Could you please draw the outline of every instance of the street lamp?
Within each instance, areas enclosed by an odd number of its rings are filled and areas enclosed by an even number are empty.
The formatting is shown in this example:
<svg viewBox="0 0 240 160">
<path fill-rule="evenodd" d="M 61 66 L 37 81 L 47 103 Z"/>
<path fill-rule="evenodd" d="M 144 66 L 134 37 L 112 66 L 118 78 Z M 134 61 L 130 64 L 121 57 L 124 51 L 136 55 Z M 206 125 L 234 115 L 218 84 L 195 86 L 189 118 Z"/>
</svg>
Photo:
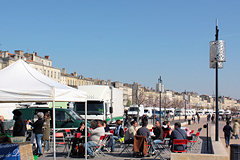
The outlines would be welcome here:
<svg viewBox="0 0 240 160">
<path fill-rule="evenodd" d="M 161 121 L 161 102 L 162 104 L 161 99 L 161 93 L 165 91 L 163 91 L 164 89 L 163 88 L 161 76 L 160 76 L 158 80 L 158 90 L 160 94 L 160 102 L 159 107 L 160 111 L 159 114 L 159 118 L 160 124 L 162 124 Z"/>
<path fill-rule="evenodd" d="M 225 42 L 222 40 L 218 40 L 218 31 L 219 33 L 218 25 L 218 21 L 216 21 L 216 28 L 215 41 L 211 41 L 210 44 L 210 68 L 212 68 L 216 69 L 216 91 L 215 95 L 216 109 L 216 116 L 215 139 L 217 141 L 219 141 L 219 119 L 218 102 L 218 69 L 222 69 L 223 67 L 223 62 L 227 61 L 226 60 L 225 55 Z"/>
<path fill-rule="evenodd" d="M 186 104 L 188 96 L 187 98 L 187 96 L 186 89 L 184 93 L 185 106 L 185 121 L 187 121 L 186 108 Z"/>
</svg>

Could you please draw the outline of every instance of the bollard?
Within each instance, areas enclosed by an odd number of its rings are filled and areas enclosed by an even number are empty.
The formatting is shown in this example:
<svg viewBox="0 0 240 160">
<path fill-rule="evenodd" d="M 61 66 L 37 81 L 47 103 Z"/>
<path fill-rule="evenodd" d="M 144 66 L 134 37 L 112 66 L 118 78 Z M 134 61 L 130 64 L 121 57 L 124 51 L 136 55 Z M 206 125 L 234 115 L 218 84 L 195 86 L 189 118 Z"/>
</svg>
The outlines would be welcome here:
<svg viewBox="0 0 240 160">
<path fill-rule="evenodd" d="M 207 129 L 207 153 L 208 151 L 208 123 L 202 126 Z"/>
</svg>

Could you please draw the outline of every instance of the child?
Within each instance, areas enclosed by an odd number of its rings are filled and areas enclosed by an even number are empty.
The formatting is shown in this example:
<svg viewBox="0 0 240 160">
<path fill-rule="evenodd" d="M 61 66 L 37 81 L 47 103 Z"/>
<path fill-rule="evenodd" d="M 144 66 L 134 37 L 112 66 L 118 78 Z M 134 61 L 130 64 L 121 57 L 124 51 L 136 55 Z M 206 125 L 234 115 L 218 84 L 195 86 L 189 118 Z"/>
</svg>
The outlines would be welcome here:
<svg viewBox="0 0 240 160">
<path fill-rule="evenodd" d="M 223 129 L 225 140 L 226 146 L 228 149 L 230 142 L 231 131 L 232 133 L 233 131 L 233 130 L 231 126 L 228 124 L 230 124 L 228 120 L 226 123 L 226 124 Z"/>
</svg>

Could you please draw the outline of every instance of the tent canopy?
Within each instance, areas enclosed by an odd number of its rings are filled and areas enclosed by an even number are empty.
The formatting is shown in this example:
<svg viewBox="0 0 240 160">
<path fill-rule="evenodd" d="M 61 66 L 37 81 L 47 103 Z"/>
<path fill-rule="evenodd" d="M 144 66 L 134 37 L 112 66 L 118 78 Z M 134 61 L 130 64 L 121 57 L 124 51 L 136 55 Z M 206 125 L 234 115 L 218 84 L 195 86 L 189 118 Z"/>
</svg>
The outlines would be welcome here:
<svg viewBox="0 0 240 160">
<path fill-rule="evenodd" d="M 36 70 L 27 64 L 27 63 L 20 59 L 14 63 L 4 69 L 0 70 L 0 102 L 48 102 L 52 101 L 63 102 L 69 102 L 86 101 L 86 93 L 78 90 L 59 83 L 49 78 Z"/>
</svg>

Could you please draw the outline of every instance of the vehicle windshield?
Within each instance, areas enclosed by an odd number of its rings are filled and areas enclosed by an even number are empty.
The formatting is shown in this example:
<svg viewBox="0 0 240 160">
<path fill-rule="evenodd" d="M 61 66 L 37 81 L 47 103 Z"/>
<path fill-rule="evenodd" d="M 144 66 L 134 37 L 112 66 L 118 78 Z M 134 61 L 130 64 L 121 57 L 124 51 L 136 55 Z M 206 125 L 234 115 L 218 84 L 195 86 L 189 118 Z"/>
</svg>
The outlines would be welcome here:
<svg viewBox="0 0 240 160">
<path fill-rule="evenodd" d="M 79 116 L 73 111 L 69 109 L 67 109 L 67 112 L 76 120 L 80 120 L 83 119 Z"/>
<path fill-rule="evenodd" d="M 144 110 L 145 113 L 149 112 L 147 111 L 149 110 Z"/>
<path fill-rule="evenodd" d="M 103 102 L 101 101 L 87 101 L 87 115 L 103 115 L 104 111 Z M 75 102 L 74 107 L 74 112 L 75 110 L 78 114 L 83 115 L 85 114 L 85 102 Z"/>
<path fill-rule="evenodd" d="M 138 108 L 136 107 L 133 107 L 129 108 L 129 111 L 138 111 Z"/>
</svg>

